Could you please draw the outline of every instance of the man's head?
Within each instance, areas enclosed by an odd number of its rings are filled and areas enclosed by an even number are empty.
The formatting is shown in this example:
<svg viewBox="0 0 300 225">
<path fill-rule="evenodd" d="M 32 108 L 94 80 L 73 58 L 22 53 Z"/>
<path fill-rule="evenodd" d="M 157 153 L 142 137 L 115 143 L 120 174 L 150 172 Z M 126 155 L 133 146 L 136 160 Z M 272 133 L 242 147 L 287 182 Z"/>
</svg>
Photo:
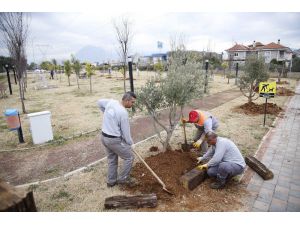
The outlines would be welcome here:
<svg viewBox="0 0 300 225">
<path fill-rule="evenodd" d="M 136 99 L 136 95 L 132 92 L 128 91 L 130 92 L 126 92 L 123 96 L 122 99 L 122 103 L 125 108 L 131 108 L 134 104 Z"/>
<path fill-rule="evenodd" d="M 208 132 L 205 137 L 207 141 L 208 145 L 215 145 L 217 141 L 217 137 L 218 137 L 216 133 L 212 132 Z"/>
</svg>

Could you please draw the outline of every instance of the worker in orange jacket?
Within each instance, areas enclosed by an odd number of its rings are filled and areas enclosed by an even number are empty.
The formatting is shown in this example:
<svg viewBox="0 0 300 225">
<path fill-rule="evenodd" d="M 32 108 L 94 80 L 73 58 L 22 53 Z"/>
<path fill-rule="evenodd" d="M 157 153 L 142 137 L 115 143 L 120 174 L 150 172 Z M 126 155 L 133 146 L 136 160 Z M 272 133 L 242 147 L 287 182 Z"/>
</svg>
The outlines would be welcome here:
<svg viewBox="0 0 300 225">
<path fill-rule="evenodd" d="M 189 114 L 189 120 L 182 118 L 182 122 L 185 123 L 193 123 L 197 129 L 197 131 L 193 139 L 194 141 L 193 146 L 196 148 L 200 148 L 200 145 L 203 152 L 206 152 L 208 148 L 207 142 L 205 140 L 205 135 L 209 132 L 215 132 L 219 125 L 218 120 L 208 112 L 197 110 L 191 110 Z"/>
</svg>

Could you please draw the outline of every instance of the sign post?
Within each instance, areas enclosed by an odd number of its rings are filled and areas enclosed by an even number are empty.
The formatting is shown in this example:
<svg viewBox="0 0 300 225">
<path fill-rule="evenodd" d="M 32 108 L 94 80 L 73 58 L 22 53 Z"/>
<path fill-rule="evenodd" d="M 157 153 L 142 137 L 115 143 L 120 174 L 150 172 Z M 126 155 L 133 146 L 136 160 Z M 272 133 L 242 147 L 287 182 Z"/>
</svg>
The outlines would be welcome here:
<svg viewBox="0 0 300 225">
<path fill-rule="evenodd" d="M 264 115 L 264 119 L 263 126 L 265 126 L 267 110 L 267 100 L 270 98 L 275 96 L 276 92 L 276 82 L 260 82 L 259 85 L 259 95 L 260 97 L 264 97 L 265 99 Z"/>
</svg>

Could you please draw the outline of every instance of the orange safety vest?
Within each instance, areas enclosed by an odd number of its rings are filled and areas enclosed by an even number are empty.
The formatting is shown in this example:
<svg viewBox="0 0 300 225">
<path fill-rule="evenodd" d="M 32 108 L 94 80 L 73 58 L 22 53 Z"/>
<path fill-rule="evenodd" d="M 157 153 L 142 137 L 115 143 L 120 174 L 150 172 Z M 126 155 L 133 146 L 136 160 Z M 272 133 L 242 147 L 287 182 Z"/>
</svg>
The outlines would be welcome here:
<svg viewBox="0 0 300 225">
<path fill-rule="evenodd" d="M 201 111 L 199 110 L 195 110 L 199 115 L 199 121 L 196 123 L 194 124 L 202 127 L 203 125 L 204 127 L 204 123 L 207 118 L 209 118 L 210 115 L 206 112 Z"/>
</svg>

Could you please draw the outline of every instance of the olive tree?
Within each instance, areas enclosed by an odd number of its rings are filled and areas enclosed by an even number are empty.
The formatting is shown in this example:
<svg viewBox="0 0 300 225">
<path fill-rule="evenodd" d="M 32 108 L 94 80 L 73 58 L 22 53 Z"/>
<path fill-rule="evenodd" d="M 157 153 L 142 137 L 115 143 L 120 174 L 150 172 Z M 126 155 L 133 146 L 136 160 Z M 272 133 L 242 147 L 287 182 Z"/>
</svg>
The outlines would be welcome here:
<svg viewBox="0 0 300 225">
<path fill-rule="evenodd" d="M 202 96 L 204 87 L 204 75 L 201 70 L 201 63 L 197 62 L 195 57 L 187 51 L 185 49 L 184 45 L 180 45 L 172 50 L 169 57 L 167 76 L 161 79 L 159 83 L 158 83 L 153 79 L 148 80 L 146 84 L 137 91 L 137 107 L 140 109 L 146 109 L 149 115 L 152 117 L 154 126 L 164 150 L 171 148 L 169 143 L 174 130 L 180 119 L 183 110 L 186 104 L 190 102 L 193 98 Z M 167 120 L 161 116 L 161 109 L 166 109 L 168 117 Z M 166 132 L 166 137 L 162 137 L 160 133 L 161 128 Z"/>
<path fill-rule="evenodd" d="M 79 84 L 79 80 L 80 72 L 82 67 L 80 61 L 76 59 L 74 55 L 71 55 L 71 58 L 72 66 L 76 75 L 76 78 L 78 89 L 80 89 Z"/>
<path fill-rule="evenodd" d="M 251 55 L 246 58 L 244 69 L 244 73 L 240 78 L 240 82 L 239 86 L 240 90 L 244 96 L 248 98 L 248 102 L 250 103 L 251 102 L 259 97 L 259 94 L 254 100 L 254 97 L 256 94 L 255 90 L 257 89 L 260 82 L 267 81 L 269 77 L 268 70 L 263 57 L 258 57 L 255 55 Z"/>
<path fill-rule="evenodd" d="M 96 74 L 95 73 L 95 70 L 92 64 L 88 63 L 86 63 L 85 68 L 88 78 L 89 76 L 90 84 L 90 93 L 92 93 L 92 81 L 91 83 L 92 75 Z"/>
<path fill-rule="evenodd" d="M 68 82 L 69 86 L 71 86 L 70 82 L 70 78 L 72 71 L 72 66 L 70 61 L 68 60 L 67 59 L 64 63 L 64 67 L 65 73 L 68 78 Z"/>
</svg>

